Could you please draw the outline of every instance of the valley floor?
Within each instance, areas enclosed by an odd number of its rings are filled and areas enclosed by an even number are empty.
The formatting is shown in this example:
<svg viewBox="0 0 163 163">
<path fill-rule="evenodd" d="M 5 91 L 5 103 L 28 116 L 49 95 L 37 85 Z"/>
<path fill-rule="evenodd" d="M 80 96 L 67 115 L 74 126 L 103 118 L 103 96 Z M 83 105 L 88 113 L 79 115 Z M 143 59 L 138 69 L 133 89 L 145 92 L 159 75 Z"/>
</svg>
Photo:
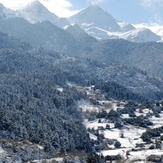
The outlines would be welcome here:
<svg viewBox="0 0 163 163">
<path fill-rule="evenodd" d="M 78 106 L 82 109 L 85 118 L 84 123 L 92 140 L 94 143 L 95 149 L 98 154 L 106 157 L 109 156 L 113 157 L 114 156 L 120 156 L 124 162 L 147 162 L 152 161 L 162 160 L 163 156 L 163 145 L 161 139 L 161 144 L 159 148 L 155 147 L 160 138 L 160 137 L 151 138 L 151 142 L 147 143 L 142 140 L 141 135 L 145 132 L 150 128 L 160 128 L 163 124 L 163 110 L 159 112 L 159 116 L 155 116 L 151 108 L 142 108 L 142 104 L 138 104 L 135 108 L 132 116 L 130 112 L 122 113 L 118 116 L 118 122 L 120 118 L 120 126 L 116 126 L 116 120 L 113 120 L 113 116 L 109 116 L 109 111 L 114 110 L 116 114 L 121 110 L 126 110 L 127 106 L 129 103 L 125 101 L 121 101 L 111 100 L 110 101 L 106 100 L 99 90 L 93 90 L 91 87 L 87 88 L 79 88 L 79 89 L 87 91 L 87 94 L 91 97 L 89 98 L 94 98 L 98 101 L 99 105 L 94 105 L 87 101 L 80 101 Z M 142 118 L 147 117 L 150 122 L 152 122 L 152 125 L 143 127 L 138 124 L 134 125 L 126 123 L 125 119 L 131 119 L 132 117 L 137 118 Z M 114 142 L 119 142 L 121 146 L 116 146 Z M 128 106 L 129 109 L 135 106 Z M 105 113 L 107 115 L 101 115 Z M 148 117 L 146 116 L 151 115 Z M 163 135 L 163 133 L 160 134 Z"/>
</svg>

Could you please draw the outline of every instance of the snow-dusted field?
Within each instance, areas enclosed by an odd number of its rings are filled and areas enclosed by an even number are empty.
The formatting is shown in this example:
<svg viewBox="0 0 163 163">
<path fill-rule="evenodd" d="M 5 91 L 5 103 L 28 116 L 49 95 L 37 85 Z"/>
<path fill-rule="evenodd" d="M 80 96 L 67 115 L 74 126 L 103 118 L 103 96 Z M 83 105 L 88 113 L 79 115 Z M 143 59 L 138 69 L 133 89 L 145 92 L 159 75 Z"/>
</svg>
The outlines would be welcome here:
<svg viewBox="0 0 163 163">
<path fill-rule="evenodd" d="M 142 133 L 143 133 L 148 129 L 143 127 L 130 125 L 131 124 L 125 124 L 120 128 L 116 128 L 114 123 L 113 123 L 107 119 L 103 118 L 95 118 L 91 120 L 86 119 L 84 120 L 84 124 L 89 131 L 90 138 L 93 140 L 98 141 L 98 136 L 97 136 L 92 133 L 91 134 L 91 129 L 96 130 L 105 137 L 104 138 L 104 139 L 109 140 L 116 140 L 121 143 L 121 146 L 118 148 L 115 147 L 114 144 L 108 144 L 106 148 L 97 152 L 98 154 L 102 154 L 104 156 L 110 155 L 112 156 L 121 155 L 121 156 L 125 162 L 137 162 L 141 163 L 150 162 L 146 159 L 151 155 L 159 155 L 159 156 L 163 155 L 163 148 L 161 149 L 149 149 L 150 144 L 146 144 L 141 138 Z M 94 112 L 101 112 L 99 111 L 104 110 L 108 113 L 112 110 L 123 109 L 126 102 L 117 101 L 113 101 L 99 100 L 100 106 L 95 106 L 89 102 L 83 100 L 78 103 L 79 107 L 85 112 L 85 111 Z M 154 128 L 161 127 L 163 124 L 163 112 L 161 112 L 159 117 L 155 117 L 153 114 L 149 119 L 154 124 L 149 128 Z M 147 108 L 142 108 L 144 109 L 137 108 L 134 112 L 136 117 L 144 117 L 154 112 L 151 109 Z M 126 113 L 121 115 L 122 120 L 123 119 L 127 119 L 131 118 L 129 114 Z M 110 128 L 105 128 L 108 124 Z M 93 92 L 90 93 L 93 94 Z"/>
</svg>

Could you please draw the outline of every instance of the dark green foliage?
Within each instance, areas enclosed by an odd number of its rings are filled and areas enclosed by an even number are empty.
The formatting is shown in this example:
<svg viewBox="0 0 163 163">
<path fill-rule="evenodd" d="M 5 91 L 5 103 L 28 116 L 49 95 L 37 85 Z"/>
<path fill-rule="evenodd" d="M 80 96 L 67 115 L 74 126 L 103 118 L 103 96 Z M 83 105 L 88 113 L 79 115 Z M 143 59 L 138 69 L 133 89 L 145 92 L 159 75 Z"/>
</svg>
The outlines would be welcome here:
<svg viewBox="0 0 163 163">
<path fill-rule="evenodd" d="M 160 141 L 156 141 L 156 149 L 162 149 L 162 142 Z"/>
<path fill-rule="evenodd" d="M 96 118 L 106 118 L 107 114 L 108 113 L 104 110 L 102 111 L 97 113 Z"/>
<path fill-rule="evenodd" d="M 152 129 L 148 129 L 146 132 L 142 133 L 141 137 L 143 141 L 148 142 L 149 142 L 151 138 L 160 137 L 161 133 L 163 133 L 163 126 L 160 127 Z"/>
<path fill-rule="evenodd" d="M 121 147 L 121 143 L 118 141 L 117 140 L 114 144 L 114 145 L 116 148 L 120 148 Z"/>
<path fill-rule="evenodd" d="M 22 43 L 17 39 L 13 39 L 15 38 L 7 37 L 9 36 L 5 33 L 0 32 L 0 48 L 6 48 L 4 49 L 10 48 L 11 49 L 12 48 L 22 50 L 30 50 L 31 48 L 32 47 L 28 44 L 26 43 Z"/>
<path fill-rule="evenodd" d="M 107 93 L 107 94 L 106 98 L 108 99 L 112 98 L 120 100 L 135 100 L 140 101 L 144 100 L 144 98 L 136 94 L 131 92 L 131 91 L 127 89 L 123 86 L 114 82 L 96 82 L 95 85 L 95 89 L 99 89 L 102 90 Z"/>
<path fill-rule="evenodd" d="M 6 91 L 1 90 L 0 96 L 1 100 L 0 106 L 1 110 L 0 119 L 0 124 L 1 136 L 17 140 L 28 140 L 32 142 L 40 144 L 44 146 L 46 151 L 55 154 L 56 151 L 62 147 L 66 150 L 85 149 L 85 144 L 88 144 L 88 138 L 85 130 L 81 123 L 80 115 L 77 110 L 73 102 L 68 104 L 64 102 L 72 96 L 69 91 L 65 89 L 64 93 L 57 92 L 54 87 L 44 84 L 38 83 L 31 86 L 26 84 L 21 81 L 17 81 L 22 87 L 18 87 L 22 90 L 22 94 L 20 91 L 17 93 L 15 92 L 13 96 L 8 89 L 7 93 Z M 41 92 L 39 98 L 34 97 L 32 92 L 34 88 L 36 92 Z M 58 101 L 60 105 L 55 106 L 53 100 L 54 96 Z M 23 86 L 28 89 L 23 91 L 23 90 Z M 14 78 L 11 78 L 12 83 L 14 82 Z M 38 88 L 38 85 L 43 86 Z M 28 78 L 29 84 L 31 82 Z M 9 82 L 8 85 L 9 88 Z M 23 92 L 27 91 L 29 92 Z"/>
<path fill-rule="evenodd" d="M 100 156 L 95 153 L 90 153 L 87 158 L 87 163 L 102 163 L 106 162 L 104 161 L 104 157 L 102 156 Z"/>
<path fill-rule="evenodd" d="M 109 113 L 107 114 L 107 118 L 119 118 L 120 116 L 120 114 L 116 111 L 112 109 L 111 109 Z"/>
<path fill-rule="evenodd" d="M 161 141 L 163 141 L 163 134 L 160 138 Z"/>
<path fill-rule="evenodd" d="M 116 129 L 117 128 L 121 128 L 123 126 L 121 121 L 116 121 L 114 125 Z"/>
<path fill-rule="evenodd" d="M 150 145 L 149 148 L 150 149 L 152 150 L 156 148 L 155 147 L 154 145 Z"/>
<path fill-rule="evenodd" d="M 82 124 L 81 114 L 79 112 L 75 102 L 86 95 L 77 91 L 77 90 L 66 85 L 66 77 L 62 69 L 60 69 L 61 65 L 54 64 L 61 58 L 57 53 L 44 51 L 43 49 L 32 49 L 27 51 L 23 49 L 24 51 L 16 47 L 23 45 L 11 43 L 15 49 L 0 49 L 0 101 L 1 99 L 0 108 L 0 137 L 13 139 L 14 140 L 26 140 L 42 145 L 47 153 L 54 155 L 62 148 L 66 151 L 79 150 L 90 150 L 89 139 L 86 130 Z M 59 91 L 57 87 L 62 87 L 63 91 Z"/>
<path fill-rule="evenodd" d="M 122 160 L 121 154 L 120 156 L 119 154 L 114 156 L 109 155 L 105 156 L 105 160 L 108 161 L 113 162 L 111 161 L 118 160 L 116 161 L 121 160 Z"/>
<path fill-rule="evenodd" d="M 125 124 L 126 123 L 128 123 L 135 126 L 138 126 L 148 128 L 146 127 L 150 126 L 154 124 L 148 119 L 148 117 L 143 116 L 139 116 L 137 117 L 128 118 L 124 119 Z"/>
</svg>

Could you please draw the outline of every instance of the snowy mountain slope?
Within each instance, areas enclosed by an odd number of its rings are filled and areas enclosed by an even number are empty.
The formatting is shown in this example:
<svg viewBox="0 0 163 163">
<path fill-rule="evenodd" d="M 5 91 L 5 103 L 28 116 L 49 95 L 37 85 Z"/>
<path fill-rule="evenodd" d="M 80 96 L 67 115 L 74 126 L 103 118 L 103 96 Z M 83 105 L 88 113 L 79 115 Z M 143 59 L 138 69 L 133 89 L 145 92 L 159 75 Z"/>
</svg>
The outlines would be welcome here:
<svg viewBox="0 0 163 163">
<path fill-rule="evenodd" d="M 72 25 L 67 26 L 64 28 L 65 30 L 66 31 L 72 34 L 74 34 L 72 35 L 76 38 L 80 38 L 85 36 L 86 37 L 90 36 L 82 29 L 76 24 L 70 24 Z"/>
<path fill-rule="evenodd" d="M 52 13 L 43 5 L 37 0 L 31 3 L 27 6 L 24 9 L 20 10 L 18 16 L 21 17 L 25 19 L 31 23 L 33 23 L 45 21 L 47 20 L 53 23 L 54 23 L 55 20 L 59 18 L 53 13 Z"/>
<path fill-rule="evenodd" d="M 145 28 L 149 29 L 156 34 L 162 37 L 160 38 L 163 38 L 163 26 L 162 25 L 154 24 L 150 25 L 146 24 L 134 24 L 132 25 L 136 28 Z"/>
<path fill-rule="evenodd" d="M 78 24 L 81 27 L 85 29 L 89 28 L 90 27 L 97 27 L 101 28 L 105 30 L 114 31 L 119 31 L 121 30 L 120 27 L 115 19 L 107 12 L 101 9 L 99 6 L 95 5 L 92 5 L 82 10 L 78 13 L 73 16 L 72 15 L 69 19 L 74 22 Z"/>
<path fill-rule="evenodd" d="M 91 36 L 99 40 L 106 39 L 117 39 L 120 37 L 114 34 L 117 33 L 119 34 L 119 32 L 110 32 L 98 27 L 91 27 L 84 30 Z"/>
<path fill-rule="evenodd" d="M 0 3 L 0 16 L 4 18 L 8 18 L 6 19 L 11 18 L 16 17 L 16 16 L 15 12 L 10 9 L 7 8 L 3 6 L 4 5 Z"/>
<path fill-rule="evenodd" d="M 141 29 L 137 29 L 129 31 L 121 35 L 120 38 L 130 41 L 135 42 L 145 42 L 158 41 L 160 40 L 160 36 L 157 35 L 150 30 L 146 28 L 139 28 Z"/>
<path fill-rule="evenodd" d="M 121 30 L 125 32 L 126 31 L 134 30 L 136 28 L 134 26 L 129 23 L 118 21 L 117 22 L 121 28 Z"/>
<path fill-rule="evenodd" d="M 161 39 L 161 37 L 152 32 L 150 29 L 145 28 L 141 28 L 126 31 L 123 32 L 113 32 L 107 31 L 97 27 L 91 27 L 85 30 L 88 34 L 97 39 L 124 39 L 129 41 L 142 43 L 143 42 L 147 42 L 160 41 Z M 129 25 L 128 27 L 126 26 L 123 26 L 121 27 L 125 30 L 125 27 L 126 27 L 126 29 L 127 30 L 127 28 L 129 28 L 133 27 Z M 124 22 L 123 24 L 125 24 Z"/>
<path fill-rule="evenodd" d="M 163 49 L 163 44 L 161 43 L 154 42 L 138 43 L 131 42 L 121 39 L 109 39 L 107 40 L 102 40 L 96 43 L 91 47 L 90 47 L 88 51 L 82 53 L 83 58 L 84 57 L 89 58 L 106 63 L 115 63 L 125 65 L 133 66 L 145 71 L 149 74 L 147 75 L 163 78 L 163 68 L 162 70 L 163 62 L 163 57 L 162 53 Z"/>
<path fill-rule="evenodd" d="M 77 49 L 81 46 L 77 40 L 69 33 L 62 29 L 61 29 L 48 21 L 40 22 L 33 24 L 30 23 L 22 18 L 16 18 L 8 20 L 5 19 L 5 20 L 0 17 L 0 31 L 8 34 L 13 37 L 18 38 L 22 41 L 27 42 L 34 46 L 39 46 L 43 47 L 47 49 L 58 51 L 62 53 L 71 54 L 72 54 L 76 53 Z"/>
</svg>

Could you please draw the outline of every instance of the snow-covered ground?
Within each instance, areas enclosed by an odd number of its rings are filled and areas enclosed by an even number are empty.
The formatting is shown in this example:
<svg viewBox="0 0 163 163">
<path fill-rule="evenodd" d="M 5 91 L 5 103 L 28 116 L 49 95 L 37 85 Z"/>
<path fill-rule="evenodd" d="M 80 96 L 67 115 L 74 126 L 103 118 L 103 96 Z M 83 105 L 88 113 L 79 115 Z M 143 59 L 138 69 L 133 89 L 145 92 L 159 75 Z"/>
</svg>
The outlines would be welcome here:
<svg viewBox="0 0 163 163">
<path fill-rule="evenodd" d="M 84 120 L 84 124 L 88 130 L 89 135 L 92 140 L 98 141 L 98 136 L 97 136 L 92 133 L 91 134 L 91 129 L 96 130 L 101 134 L 103 135 L 106 140 L 116 140 L 121 143 L 121 147 L 117 148 L 112 144 L 108 145 L 107 149 L 101 150 L 96 153 L 103 154 L 103 156 L 105 156 L 109 155 L 114 156 L 121 155 L 122 158 L 127 162 L 135 162 L 144 163 L 149 161 L 145 160 L 151 155 L 159 155 L 159 156 L 163 155 L 163 149 L 149 149 L 150 144 L 146 144 L 141 138 L 142 133 L 143 133 L 148 129 L 143 127 L 130 125 L 131 124 L 123 124 L 123 127 L 119 128 L 115 128 L 115 124 L 108 120 L 109 119 L 101 118 L 95 118 L 91 120 L 86 119 Z M 127 104 L 127 102 L 118 101 L 112 100 L 114 101 L 108 101 L 103 99 L 98 101 L 100 103 L 100 107 L 96 106 L 95 106 L 88 101 L 82 100 L 78 102 L 78 104 L 82 109 L 84 111 L 88 110 L 91 112 L 100 112 L 104 110 L 108 113 L 112 110 L 123 109 L 125 104 Z M 137 107 L 134 112 L 136 117 L 145 117 L 149 114 L 153 114 L 153 112 L 151 108 L 144 108 L 142 109 L 140 105 L 138 105 L 138 109 Z M 150 128 L 154 128 L 161 127 L 163 124 L 163 112 L 161 112 L 159 117 L 155 117 L 154 115 L 148 118 L 152 123 L 153 121 L 153 126 L 150 126 Z M 125 113 L 127 114 L 122 114 L 121 117 L 123 119 L 127 118 L 131 118 L 129 114 Z M 96 94 L 95 90 L 94 92 L 90 89 L 87 93 L 87 94 L 92 96 L 93 93 Z M 105 128 L 108 124 L 109 128 Z M 98 92 L 99 96 L 100 92 Z M 88 92 L 90 91 L 91 93 Z"/>
<path fill-rule="evenodd" d="M 154 123 L 154 127 L 159 127 L 163 126 L 163 110 L 160 115 L 160 117 L 157 117 L 153 116 L 149 119 Z"/>
<path fill-rule="evenodd" d="M 99 108 L 101 107 L 97 106 L 92 105 L 89 101 L 83 100 L 81 100 L 76 103 L 78 103 L 78 107 L 82 109 L 83 112 L 87 112 L 86 111 L 90 112 L 94 111 L 98 111 L 101 109 Z"/>
</svg>

